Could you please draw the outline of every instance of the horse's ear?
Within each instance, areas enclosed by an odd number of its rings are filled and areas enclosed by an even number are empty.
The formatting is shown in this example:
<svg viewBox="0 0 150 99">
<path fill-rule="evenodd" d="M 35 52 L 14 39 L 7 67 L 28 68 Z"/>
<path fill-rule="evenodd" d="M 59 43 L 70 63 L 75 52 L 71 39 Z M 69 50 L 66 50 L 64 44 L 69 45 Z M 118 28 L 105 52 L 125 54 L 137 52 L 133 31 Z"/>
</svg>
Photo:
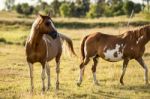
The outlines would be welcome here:
<svg viewBox="0 0 150 99">
<path fill-rule="evenodd" d="M 51 13 L 49 11 L 47 16 L 51 17 Z"/>
<path fill-rule="evenodd" d="M 37 15 L 42 18 L 43 20 L 44 18 L 44 16 L 40 14 Z"/>
</svg>

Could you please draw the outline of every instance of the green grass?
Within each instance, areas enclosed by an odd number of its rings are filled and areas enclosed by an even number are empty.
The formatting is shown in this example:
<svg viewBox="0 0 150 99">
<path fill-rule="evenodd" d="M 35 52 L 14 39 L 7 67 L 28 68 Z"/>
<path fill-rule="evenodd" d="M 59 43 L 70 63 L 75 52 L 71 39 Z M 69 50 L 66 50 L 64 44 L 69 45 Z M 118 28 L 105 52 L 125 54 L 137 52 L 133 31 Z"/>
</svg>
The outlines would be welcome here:
<svg viewBox="0 0 150 99">
<path fill-rule="evenodd" d="M 17 42 L 22 42 L 27 38 L 25 38 L 29 33 L 30 29 L 28 27 L 16 26 L 8 26 L 3 25 L 0 29 L 0 38 L 4 38 L 7 41 L 14 43 L 13 45 L 0 43 L 0 99 L 9 98 L 19 99 L 17 98 L 26 99 L 32 98 L 37 99 L 45 98 L 56 99 L 76 99 L 80 98 L 93 99 L 113 98 L 126 99 L 132 98 L 133 99 L 150 99 L 150 85 L 146 86 L 143 78 L 144 76 L 144 71 L 137 62 L 133 60 L 129 63 L 126 74 L 124 78 L 125 86 L 120 86 L 119 80 L 121 73 L 122 65 L 122 61 L 114 63 L 107 62 L 99 58 L 99 63 L 97 69 L 97 78 L 100 84 L 99 86 L 93 84 L 93 81 L 91 69 L 92 62 L 86 66 L 86 68 L 83 82 L 81 87 L 77 87 L 76 84 L 78 78 L 79 72 L 79 67 L 80 61 L 79 57 L 75 57 L 70 56 L 63 53 L 61 60 L 60 71 L 61 69 L 60 76 L 60 90 L 56 92 L 55 87 L 56 74 L 55 71 L 55 61 L 50 62 L 51 74 L 51 86 L 50 90 L 42 94 L 41 87 L 42 87 L 41 78 L 41 65 L 37 63 L 34 66 L 34 80 L 35 90 L 33 94 L 30 93 L 30 86 L 29 69 L 25 59 L 25 51 L 24 46 L 14 44 Z M 82 29 L 70 29 L 64 28 L 62 29 L 58 29 L 58 31 L 63 33 L 72 38 L 74 44 L 75 50 L 79 56 L 79 51 L 81 39 L 87 34 L 99 31 L 109 34 L 115 34 L 113 35 L 119 34 L 127 30 L 132 29 L 132 27 L 128 28 L 120 28 L 106 27 L 104 28 Z M 150 65 L 150 55 L 149 57 L 150 50 L 150 43 L 146 47 L 146 54 L 144 58 L 145 61 L 148 66 Z M 150 80 L 150 75 L 149 79 Z"/>
</svg>

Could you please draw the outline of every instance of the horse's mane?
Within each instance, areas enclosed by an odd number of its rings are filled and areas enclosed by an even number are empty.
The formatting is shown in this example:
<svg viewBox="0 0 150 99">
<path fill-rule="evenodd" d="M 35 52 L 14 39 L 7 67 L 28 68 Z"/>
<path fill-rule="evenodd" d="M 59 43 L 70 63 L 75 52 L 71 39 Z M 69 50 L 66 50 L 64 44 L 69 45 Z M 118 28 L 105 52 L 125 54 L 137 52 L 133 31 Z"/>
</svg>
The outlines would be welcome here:
<svg viewBox="0 0 150 99">
<path fill-rule="evenodd" d="M 36 31 L 37 33 L 37 29 L 36 29 L 39 23 L 39 18 L 37 18 L 33 23 L 31 29 L 29 37 L 29 41 L 32 39 L 35 33 Z"/>
<path fill-rule="evenodd" d="M 137 39 L 142 36 L 146 36 L 148 32 L 146 31 L 150 31 L 150 25 L 145 25 L 140 27 L 139 27 L 133 30 L 126 31 L 123 35 L 124 38 L 127 37 L 131 39 Z"/>
</svg>

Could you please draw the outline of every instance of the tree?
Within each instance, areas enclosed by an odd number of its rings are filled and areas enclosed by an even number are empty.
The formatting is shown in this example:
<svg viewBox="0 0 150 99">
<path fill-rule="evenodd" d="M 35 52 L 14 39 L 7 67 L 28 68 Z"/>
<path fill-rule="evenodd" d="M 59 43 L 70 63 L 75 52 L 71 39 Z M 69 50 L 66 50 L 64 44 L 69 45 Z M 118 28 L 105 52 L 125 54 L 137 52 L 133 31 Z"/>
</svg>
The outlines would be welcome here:
<svg viewBox="0 0 150 99">
<path fill-rule="evenodd" d="M 54 12 L 55 16 L 59 15 L 59 8 L 61 5 L 61 4 L 58 0 L 54 0 L 51 4 L 52 10 L 53 8 L 53 14 Z"/>
<path fill-rule="evenodd" d="M 147 2 L 147 5 L 148 13 L 150 9 L 149 4 L 150 0 L 142 0 Z"/>
<path fill-rule="evenodd" d="M 5 4 L 6 8 L 9 12 L 10 9 L 11 11 L 13 6 L 14 6 L 15 0 L 5 0 Z"/>
<path fill-rule="evenodd" d="M 104 11 L 104 4 L 91 4 L 90 7 L 90 9 L 86 16 L 90 18 L 97 18 L 103 15 Z"/>
<path fill-rule="evenodd" d="M 134 4 L 134 9 L 135 13 L 139 13 L 142 9 L 142 5 L 138 3 L 136 4 Z"/>
<path fill-rule="evenodd" d="M 74 8 L 75 6 L 74 10 L 75 12 L 74 13 L 76 14 L 73 14 L 77 17 L 81 17 L 85 16 L 88 11 L 89 11 L 90 1 L 91 0 L 76 0 L 75 4 Z M 79 15 L 79 13 L 80 13 L 80 14 Z"/>
<path fill-rule="evenodd" d="M 22 4 L 18 4 L 16 7 L 16 11 L 21 14 L 23 14 L 27 16 L 33 13 L 34 8 L 32 7 L 34 6 L 29 6 L 28 3 L 24 3 Z"/>
<path fill-rule="evenodd" d="M 132 12 L 134 9 L 134 3 L 131 1 L 126 0 L 123 7 L 124 11 L 126 14 L 126 15 L 130 16 Z"/>
<path fill-rule="evenodd" d="M 71 10 L 69 4 L 65 3 L 63 3 L 62 5 L 61 3 L 60 10 L 60 15 L 63 17 L 68 17 L 72 14 L 70 14 Z"/>
</svg>

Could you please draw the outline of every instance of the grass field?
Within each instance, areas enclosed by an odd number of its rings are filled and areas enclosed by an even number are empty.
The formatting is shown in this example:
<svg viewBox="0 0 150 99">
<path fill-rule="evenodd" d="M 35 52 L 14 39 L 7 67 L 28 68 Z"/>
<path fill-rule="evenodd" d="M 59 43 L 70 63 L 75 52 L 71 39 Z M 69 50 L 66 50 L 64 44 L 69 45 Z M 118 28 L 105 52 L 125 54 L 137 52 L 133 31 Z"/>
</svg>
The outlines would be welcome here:
<svg viewBox="0 0 150 99">
<path fill-rule="evenodd" d="M 94 85 L 92 75 L 91 68 L 92 62 L 86 66 L 86 68 L 83 82 L 81 87 L 77 87 L 76 84 L 78 78 L 80 61 L 79 57 L 75 57 L 64 54 L 62 55 L 60 69 L 61 70 L 60 75 L 60 90 L 56 92 L 55 87 L 55 80 L 56 76 L 55 69 L 55 62 L 53 61 L 49 62 L 51 70 L 51 89 L 43 94 L 41 90 L 42 86 L 41 79 L 41 65 L 37 63 L 34 66 L 34 80 L 35 90 L 33 94 L 30 93 L 30 86 L 29 69 L 25 59 L 25 50 L 23 44 L 30 30 L 29 26 L 25 27 L 16 25 L 0 25 L 0 38 L 6 39 L 6 42 L 1 42 L 0 45 L 0 99 L 6 99 L 10 98 L 16 99 L 20 98 L 23 99 L 27 99 L 31 98 L 38 99 L 46 98 L 53 99 L 76 99 L 80 98 L 93 99 L 108 99 L 112 98 L 116 99 L 150 99 L 150 85 L 145 85 L 144 78 L 144 71 L 139 64 L 135 60 L 131 60 L 128 66 L 126 74 L 124 78 L 125 86 L 120 85 L 119 80 L 121 73 L 122 65 L 122 61 L 113 63 L 109 62 L 99 59 L 99 63 L 97 69 L 97 78 L 100 84 L 101 85 Z M 113 34 L 116 35 L 122 33 L 127 30 L 134 28 L 132 27 L 127 28 L 125 27 L 120 28 L 114 27 L 102 27 L 104 28 L 78 29 L 58 28 L 58 31 L 72 38 L 74 45 L 76 53 L 80 56 L 80 52 L 79 51 L 81 39 L 87 34 L 99 31 L 109 34 Z M 144 58 L 145 62 L 150 70 L 150 44 L 147 44 L 146 49 L 146 53 L 143 58 Z M 76 20 L 75 18 L 71 20 Z M 16 18 L 16 16 L 13 17 Z M 92 20 L 89 21 L 92 22 Z M 150 75 L 149 79 L 150 80 Z"/>
</svg>

